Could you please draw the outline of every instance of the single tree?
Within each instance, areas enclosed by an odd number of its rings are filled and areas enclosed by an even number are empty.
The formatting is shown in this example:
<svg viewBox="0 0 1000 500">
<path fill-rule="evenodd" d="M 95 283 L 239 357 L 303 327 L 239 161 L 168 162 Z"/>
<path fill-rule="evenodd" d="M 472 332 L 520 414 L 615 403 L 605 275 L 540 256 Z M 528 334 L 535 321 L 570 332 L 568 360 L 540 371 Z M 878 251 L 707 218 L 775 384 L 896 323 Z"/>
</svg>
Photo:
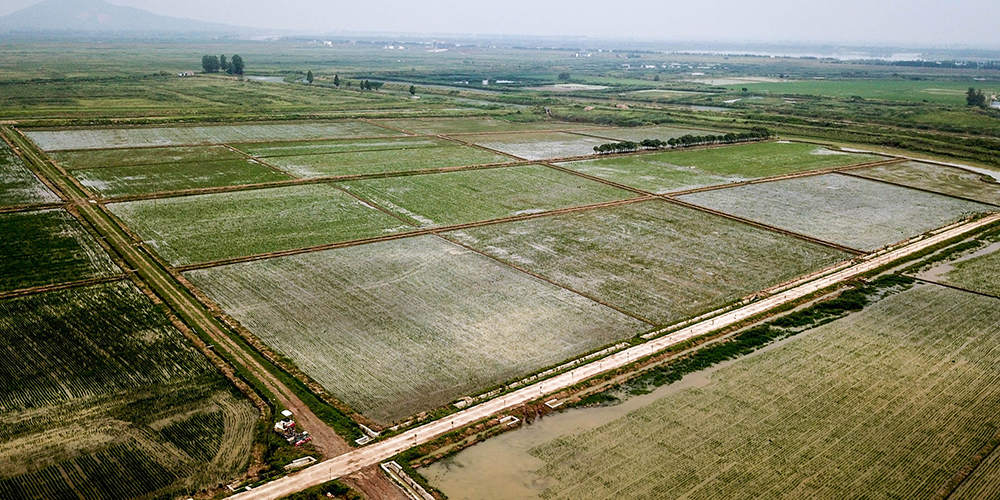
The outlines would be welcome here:
<svg viewBox="0 0 1000 500">
<path fill-rule="evenodd" d="M 245 66 L 242 57 L 238 55 L 233 55 L 230 62 L 230 70 L 232 74 L 239 75 L 243 75 Z"/>
<path fill-rule="evenodd" d="M 306 80 L 309 84 L 312 84 L 314 81 L 314 76 L 311 70 L 307 71 Z"/>
<path fill-rule="evenodd" d="M 982 90 L 977 90 L 971 86 L 967 92 L 967 102 L 968 106 L 986 107 L 987 103 L 986 101 L 986 97 Z"/>
<path fill-rule="evenodd" d="M 571 74 L 568 72 L 563 72 L 558 75 L 558 80 L 563 81 L 567 81 L 571 79 Z"/>
<path fill-rule="evenodd" d="M 415 95 L 416 93 L 416 88 L 413 84 L 409 87 L 409 91 L 411 95 Z"/>
<path fill-rule="evenodd" d="M 660 77 L 659 75 L 655 75 L 653 79 L 655 82 L 659 82 L 660 81 Z"/>
<path fill-rule="evenodd" d="M 205 73 L 217 73 L 220 68 L 220 62 L 218 56 L 213 56 L 205 55 L 202 59 L 202 63 L 203 69 Z"/>
<path fill-rule="evenodd" d="M 333 84 L 337 87 L 339 87 L 341 82 L 340 83 L 339 75 L 335 74 L 334 81 L 333 79 Z"/>
<path fill-rule="evenodd" d="M 377 92 L 384 84 L 384 82 L 370 82 L 369 85 L 369 89 L 372 89 Z"/>
<path fill-rule="evenodd" d="M 221 71 L 230 72 L 229 61 L 228 63 L 227 58 L 224 54 L 219 56 L 220 68 Z"/>
</svg>

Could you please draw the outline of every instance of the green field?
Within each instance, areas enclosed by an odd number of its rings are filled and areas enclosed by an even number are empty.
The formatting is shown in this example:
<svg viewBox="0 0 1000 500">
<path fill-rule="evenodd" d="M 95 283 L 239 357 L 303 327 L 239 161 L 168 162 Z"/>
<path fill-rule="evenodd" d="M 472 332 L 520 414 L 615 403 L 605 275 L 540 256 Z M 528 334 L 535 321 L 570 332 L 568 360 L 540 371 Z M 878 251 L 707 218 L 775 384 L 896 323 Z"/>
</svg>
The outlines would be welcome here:
<svg viewBox="0 0 1000 500">
<path fill-rule="evenodd" d="M 260 338 L 292 361 L 336 396 L 374 420 L 387 423 L 472 395 L 496 385 L 645 331 L 650 326 L 555 286 L 534 278 L 432 235 L 188 272 L 184 275 Z"/>
<path fill-rule="evenodd" d="M 0 141 L 0 207 L 18 206 L 22 205 L 57 202 L 61 200 L 50 190 L 25 166 L 21 160 L 9 147 L 5 142 Z"/>
<path fill-rule="evenodd" d="M 426 226 L 450 225 L 495 219 L 556 209 L 625 199 L 634 196 L 628 192 L 542 166 L 528 165 L 515 167 L 455 172 L 393 178 L 346 182 L 342 185 L 351 192 L 419 225 Z"/>
<path fill-rule="evenodd" d="M 268 163 L 299 177 L 313 177 L 400 172 L 428 169 L 485 164 L 505 163 L 514 161 L 508 157 L 476 148 L 454 144 L 449 146 L 408 148 L 404 149 L 385 150 L 267 158 Z"/>
<path fill-rule="evenodd" d="M 238 477 L 247 466 L 251 452 L 257 412 L 175 328 L 131 282 L 122 282 L 53 292 L 0 301 L 0 341 L 4 358 L 0 371 L 0 497 L 32 499 L 70 498 L 177 498 Z"/>
<path fill-rule="evenodd" d="M 612 128 L 589 131 L 586 132 L 587 134 L 601 137 L 611 140 L 640 142 L 646 139 L 659 139 L 664 141 L 690 134 L 691 135 L 721 134 L 721 132 L 692 129 L 664 126 L 654 126 L 650 127 L 622 128 Z"/>
<path fill-rule="evenodd" d="M 867 99 L 873 99 L 912 102 L 927 101 L 937 103 L 956 105 L 965 105 L 965 93 L 970 86 L 980 87 L 979 83 L 971 86 L 969 81 L 911 80 L 881 79 L 794 81 L 767 83 L 747 83 L 729 86 L 730 90 L 740 90 L 744 86 L 754 93 L 796 94 L 813 95 L 841 98 L 857 96 Z M 1000 89 L 995 83 L 986 85 L 985 90 L 989 93 L 997 93 Z"/>
<path fill-rule="evenodd" d="M 1000 379 L 997 372 L 1000 313 L 997 300 L 927 285 L 891 296 L 868 308 L 714 372 L 705 386 L 682 389 L 601 427 L 538 445 L 528 453 L 543 461 L 535 477 L 525 481 L 549 486 L 538 496 L 548 499 L 716 498 L 721 499 L 756 498 L 931 498 L 996 432 L 1000 424 Z"/>
<path fill-rule="evenodd" d="M 562 132 L 537 132 L 524 134 L 504 134 L 473 136 L 461 136 L 462 140 L 528 160 L 539 160 L 581 156 L 594 154 L 593 147 L 610 142 L 604 139 Z"/>
<path fill-rule="evenodd" d="M 236 160 L 198 163 L 184 163 L 102 168 L 72 171 L 72 175 L 93 193 L 106 197 L 137 195 L 193 189 L 265 183 L 293 179 L 253 160 Z"/>
<path fill-rule="evenodd" d="M 793 173 L 876 161 L 878 157 L 868 155 L 839 153 L 812 144 L 800 143 L 768 142 L 685 151 L 673 151 L 661 153 L 590 160 L 561 164 L 579 172 L 658 194 L 694 188 Z"/>
<path fill-rule="evenodd" d="M 957 220 L 967 215 L 991 210 L 989 206 L 934 194 L 842 175 L 832 174 L 744 186 L 692 194 L 679 197 L 685 201 L 849 247 L 868 251 L 901 241 Z"/>
<path fill-rule="evenodd" d="M 487 118 L 452 118 L 450 119 L 383 120 L 379 122 L 389 126 L 420 134 L 445 134 L 509 132 L 535 130 L 571 130 L 591 128 L 593 126 L 570 123 L 547 121 L 519 122 L 513 122 L 501 119 Z"/>
<path fill-rule="evenodd" d="M 228 160 L 235 160 L 242 159 L 243 155 L 224 146 L 217 146 L 171 147 L 156 147 L 121 149 L 65 151 L 52 152 L 49 156 L 67 170 L 78 169 L 92 169 L 108 167 L 129 167 L 181 163 L 201 163 Z"/>
<path fill-rule="evenodd" d="M 404 230 L 407 225 L 385 214 L 328 185 L 297 186 L 110 204 L 111 211 L 122 219 L 165 259 L 175 265 L 212 261 L 384 235 Z"/>
<path fill-rule="evenodd" d="M 953 268 L 945 274 L 944 281 L 961 287 L 993 295 L 1000 296 L 1000 248 L 995 248 L 992 252 L 955 263 Z"/>
<path fill-rule="evenodd" d="M 72 150 L 203 144 L 214 144 L 236 142 L 298 140 L 306 139 L 395 136 L 399 133 L 359 121 L 330 122 L 222 125 L 150 128 L 94 129 L 75 129 L 44 131 L 27 131 L 26 135 L 45 151 Z"/>
<path fill-rule="evenodd" d="M 294 156 L 336 153 L 349 153 L 366 151 L 405 150 L 416 148 L 436 147 L 456 144 L 453 142 L 442 139 L 422 137 L 388 137 L 376 139 L 340 140 L 331 141 L 321 140 L 285 142 L 233 144 L 232 147 L 255 157 L 266 158 L 282 156 Z"/>
<path fill-rule="evenodd" d="M 858 171 L 854 173 L 868 178 L 887 181 L 909 186 L 993 204 L 1000 204 L 1000 184 L 993 178 L 987 175 L 957 168 L 918 162 L 906 162 L 906 163 L 886 165 Z"/>
<path fill-rule="evenodd" d="M 6 291 L 115 275 L 121 272 L 100 245 L 72 215 L 62 209 L 0 214 L 0 271 L 0 291 Z"/>
<path fill-rule="evenodd" d="M 719 217 L 660 201 L 651 201 L 636 204 L 481 227 L 452 232 L 448 236 L 497 258 L 521 267 L 658 324 L 673 323 L 850 257 L 841 252 L 741 224 Z"/>
</svg>

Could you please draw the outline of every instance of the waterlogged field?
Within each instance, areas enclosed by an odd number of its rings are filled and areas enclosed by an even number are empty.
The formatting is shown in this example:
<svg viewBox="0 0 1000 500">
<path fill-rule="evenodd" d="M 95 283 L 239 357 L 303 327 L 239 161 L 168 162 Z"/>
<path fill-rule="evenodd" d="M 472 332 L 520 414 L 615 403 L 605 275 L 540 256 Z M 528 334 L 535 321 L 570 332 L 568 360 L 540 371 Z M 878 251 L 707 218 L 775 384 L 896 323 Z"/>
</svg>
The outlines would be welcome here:
<svg viewBox="0 0 1000 500">
<path fill-rule="evenodd" d="M 1000 184 L 991 176 L 957 168 L 918 162 L 906 162 L 906 163 L 886 165 L 858 171 L 853 173 L 868 178 L 887 181 L 907 186 L 924 189 L 992 204 L 1000 204 Z"/>
<path fill-rule="evenodd" d="M 285 156 L 318 155 L 320 154 L 412 149 L 417 148 L 430 148 L 456 144 L 453 142 L 442 139 L 422 137 L 386 137 L 388 138 L 326 141 L 324 140 L 260 143 L 234 144 L 232 147 L 247 154 L 261 158 L 267 158 Z"/>
<path fill-rule="evenodd" d="M 79 169 L 91 169 L 107 167 L 129 167 L 177 163 L 199 163 L 243 159 L 241 154 L 224 146 L 210 146 L 178 147 L 159 147 L 120 149 L 65 151 L 52 152 L 49 156 L 61 166 L 68 170 Z"/>
<path fill-rule="evenodd" d="M 978 291 L 1000 297 L 1000 250 L 995 244 L 987 249 L 993 248 L 992 252 L 966 260 L 955 263 L 952 269 L 945 274 L 943 281 L 968 289 Z"/>
<path fill-rule="evenodd" d="M 826 175 L 736 187 L 687 195 L 679 198 L 688 202 L 861 250 L 873 250 L 914 236 L 957 220 L 968 215 L 992 210 L 990 206 L 844 175 Z"/>
<path fill-rule="evenodd" d="M 229 125 L 194 126 L 153 128 L 91 129 L 76 129 L 45 131 L 25 131 L 26 135 L 45 151 L 72 150 L 203 144 L 215 144 L 235 142 L 297 140 L 307 139 L 396 136 L 400 133 L 358 121 Z"/>
<path fill-rule="evenodd" d="M 100 168 L 72 171 L 72 175 L 94 194 L 106 197 L 146 194 L 204 188 L 245 185 L 290 180 L 291 176 L 282 173 L 252 160 L 238 159 L 234 160 L 212 162 L 163 164 Z"/>
<path fill-rule="evenodd" d="M 570 123 L 546 121 L 522 122 L 513 122 L 501 119 L 485 118 L 451 118 L 447 119 L 382 120 L 378 122 L 396 128 L 419 134 L 439 134 L 480 133 L 508 132 L 538 130 L 572 130 L 593 128 L 593 126 Z"/>
<path fill-rule="evenodd" d="M 355 152 L 299 156 L 290 156 L 267 158 L 268 163 L 299 177 L 313 177 L 387 173 L 439 168 L 512 162 L 512 158 L 476 148 L 452 143 L 448 146 L 408 148 L 404 149 Z"/>
<path fill-rule="evenodd" d="M 24 499 L 83 498 L 102 499 L 177 498 L 229 481 L 246 469 L 252 449 L 257 413 L 250 403 L 234 393 L 228 382 L 187 341 L 133 284 L 124 281 L 0 301 L 0 342 L 3 354 L 0 377 L 0 497 Z"/>
<path fill-rule="evenodd" d="M 451 232 L 447 236 L 509 263 L 521 267 L 658 324 L 670 324 L 848 258 L 848 254 L 657 200 L 608 208 L 474 228 Z"/>
<path fill-rule="evenodd" d="M 108 205 L 112 212 L 122 219 L 164 258 L 174 265 L 211 261 L 385 235 L 404 230 L 407 226 L 398 220 L 357 200 L 349 195 L 328 185 L 305 185 L 277 188 L 120 203 Z"/>
<path fill-rule="evenodd" d="M 347 190 L 421 226 L 449 225 L 496 219 L 518 215 L 624 199 L 635 196 L 629 192 L 539 165 L 523 166 L 346 182 L 342 184 Z"/>
<path fill-rule="evenodd" d="M 5 142 L 0 141 L 0 207 L 4 207 L 57 202 L 61 200 L 50 190 L 25 166 L 21 160 L 9 147 Z"/>
<path fill-rule="evenodd" d="M 721 132 L 663 126 L 654 126 L 650 127 L 624 128 L 610 128 L 585 132 L 588 134 L 616 141 L 627 141 L 640 142 L 646 139 L 659 139 L 664 141 L 690 134 L 695 135 L 718 134 Z"/>
<path fill-rule="evenodd" d="M 120 273 L 119 269 L 97 242 L 76 219 L 63 209 L 0 214 L 0 272 L 0 292 L 73 281 L 111 276 Z"/>
<path fill-rule="evenodd" d="M 538 160 L 582 156 L 594 154 L 593 147 L 610 142 L 606 139 L 563 132 L 538 132 L 536 133 L 504 134 L 473 136 L 461 136 L 462 140 L 528 160 Z"/>
<path fill-rule="evenodd" d="M 693 150 L 589 160 L 562 164 L 562 166 L 590 175 L 658 194 L 682 190 L 813 170 L 858 164 L 878 160 L 876 156 L 835 152 L 813 144 L 799 143 L 768 142 Z"/>
<path fill-rule="evenodd" d="M 1000 373 L 995 369 L 1000 359 L 1000 309 L 997 300 L 939 287 L 923 286 L 893 295 L 843 319 L 822 326 L 712 372 L 709 379 L 694 373 L 675 391 L 607 424 L 552 440 L 540 435 L 526 455 L 512 450 L 504 458 L 529 470 L 514 478 L 524 494 L 516 498 L 577 499 L 699 498 L 704 499 L 784 498 L 932 498 L 994 436 L 1000 424 Z M 489 472 L 464 461 L 460 453 L 438 484 L 451 499 L 505 498 L 505 488 L 494 488 L 488 493 L 458 487 L 470 477 L 489 483 Z"/>
<path fill-rule="evenodd" d="M 336 396 L 374 420 L 389 423 L 418 412 L 428 410 L 645 331 L 649 325 L 434 236 L 412 238 L 188 272 L 184 275 L 263 341 L 287 357 Z"/>
</svg>

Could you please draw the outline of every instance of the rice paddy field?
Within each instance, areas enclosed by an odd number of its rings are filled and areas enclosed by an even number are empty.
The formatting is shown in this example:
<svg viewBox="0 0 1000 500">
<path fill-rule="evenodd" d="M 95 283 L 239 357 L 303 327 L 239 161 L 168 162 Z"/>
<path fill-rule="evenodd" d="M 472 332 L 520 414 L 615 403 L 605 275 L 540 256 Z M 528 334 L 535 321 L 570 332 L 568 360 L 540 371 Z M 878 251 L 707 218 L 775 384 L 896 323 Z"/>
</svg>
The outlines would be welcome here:
<svg viewBox="0 0 1000 500">
<path fill-rule="evenodd" d="M 238 159 L 211 162 L 160 164 L 73 170 L 72 175 L 78 179 L 80 183 L 93 193 L 105 197 L 138 195 L 194 189 L 246 185 L 289 180 L 294 178 L 253 160 Z"/>
<path fill-rule="evenodd" d="M 108 167 L 129 167 L 181 163 L 200 163 L 242 159 L 243 155 L 222 145 L 208 146 L 157 147 L 137 148 L 64 151 L 53 152 L 49 156 L 67 170 L 80 169 L 92 169 Z"/>
<path fill-rule="evenodd" d="M 0 141 L 0 207 L 6 207 L 56 202 L 60 201 L 59 197 L 44 185 L 24 164 L 5 142 Z"/>
<path fill-rule="evenodd" d="M 658 324 L 670 324 L 846 259 L 849 254 L 662 201 L 648 201 L 608 208 L 473 228 L 446 233 L 449 237 L 503 261 L 525 269 Z"/>
<path fill-rule="evenodd" d="M 718 134 L 718 131 L 711 131 L 663 126 L 654 126 L 650 127 L 622 128 L 610 128 L 585 132 L 589 135 L 592 135 L 618 141 L 627 141 L 640 142 L 645 139 L 659 139 L 664 141 L 690 134 L 695 135 Z"/>
<path fill-rule="evenodd" d="M 990 176 L 958 168 L 919 162 L 907 162 L 876 167 L 853 172 L 863 177 L 891 182 L 911 187 L 919 188 L 1000 206 L 1000 184 Z"/>
<path fill-rule="evenodd" d="M 313 154 L 302 156 L 287 156 L 267 158 L 267 163 L 299 177 L 345 176 L 350 175 L 413 171 L 417 170 L 487 164 L 507 163 L 513 161 L 509 157 L 472 147 L 452 143 L 446 146 L 335 153 L 331 154 Z"/>
<path fill-rule="evenodd" d="M 607 424 L 536 444 L 524 454 L 512 454 L 505 458 L 534 470 L 516 478 L 534 494 L 519 496 L 549 499 L 658 498 L 738 499 L 743 498 L 828 498 L 832 499 L 933 498 L 1000 429 L 1000 385 L 995 367 L 1000 358 L 1000 310 L 995 299 L 926 284 L 882 299 L 864 310 L 819 327 L 713 371 L 706 380 L 683 387 Z M 965 492 L 988 491 L 998 478 L 993 460 L 972 479 L 981 489 Z M 461 453 L 450 470 L 458 479 L 483 473 L 462 462 Z M 480 492 L 444 489 L 450 499 L 486 498 Z M 504 488 L 494 488 L 489 498 L 504 499 Z"/>
<path fill-rule="evenodd" d="M 432 235 L 419 237 L 187 272 L 185 276 L 272 348 L 283 354 L 339 398 L 375 421 L 388 423 L 450 402 L 648 330 L 649 325 Z"/>
<path fill-rule="evenodd" d="M 595 128 L 589 125 L 548 121 L 516 122 L 493 118 L 452 118 L 448 119 L 420 119 L 398 120 L 381 120 L 377 122 L 395 128 L 418 134 L 442 134 L 510 132 L 538 130 L 571 130 Z"/>
<path fill-rule="evenodd" d="M 991 210 L 991 206 L 844 175 L 831 174 L 722 189 L 681 196 L 681 200 L 853 248 L 869 251 L 898 242 L 957 220 L 965 216 Z"/>
<path fill-rule="evenodd" d="M 588 160 L 561 164 L 566 168 L 628 186 L 659 194 L 714 185 L 814 170 L 845 166 L 875 161 L 880 158 L 870 155 L 836 152 L 813 144 L 780 142 L 765 142 L 713 148 Z"/>
<path fill-rule="evenodd" d="M 130 281 L 115 282 L 0 301 L 0 342 L 5 359 L 0 368 L 0 497 L 24 499 L 137 499 L 187 496 L 239 476 L 248 464 L 258 412 L 248 401 L 233 392 L 229 384 Z"/>
<path fill-rule="evenodd" d="M 593 147 L 610 142 L 606 139 L 563 132 L 537 132 L 530 133 L 461 136 L 462 140 L 528 160 L 541 160 L 590 155 L 594 155 Z"/>
<path fill-rule="evenodd" d="M 350 192 L 418 225 L 425 226 L 441 226 L 490 220 L 563 208 L 620 200 L 634 197 L 633 193 L 540 165 L 509 167 L 346 182 L 340 184 Z"/>
<path fill-rule="evenodd" d="M 0 272 L 0 291 L 8 291 L 87 279 L 109 277 L 121 272 L 99 244 L 74 217 L 63 209 L 0 214 Z"/>
<path fill-rule="evenodd" d="M 232 147 L 254 157 L 265 158 L 289 156 L 317 155 L 335 153 L 349 153 L 394 150 L 407 150 L 419 148 L 430 148 L 453 145 L 457 144 L 443 139 L 423 137 L 408 137 L 392 137 L 373 139 L 322 140 L 283 142 L 261 142 L 233 144 Z"/>
<path fill-rule="evenodd" d="M 942 277 L 944 282 L 965 288 L 1000 297 L 1000 248 L 995 244 L 985 249 L 991 252 L 958 262 L 954 263 L 953 268 Z"/>
<path fill-rule="evenodd" d="M 123 220 L 165 259 L 174 265 L 181 265 L 212 261 L 392 234 L 407 229 L 407 225 L 331 186 L 321 184 L 286 187 L 109 204 L 109 209 Z"/>
<path fill-rule="evenodd" d="M 194 126 L 153 128 L 91 129 L 75 129 L 44 131 L 25 131 L 26 135 L 42 149 L 46 151 L 73 150 L 205 144 L 217 144 L 234 142 L 298 140 L 307 139 L 398 136 L 403 134 L 359 121 L 332 121 L 328 122 Z"/>
</svg>

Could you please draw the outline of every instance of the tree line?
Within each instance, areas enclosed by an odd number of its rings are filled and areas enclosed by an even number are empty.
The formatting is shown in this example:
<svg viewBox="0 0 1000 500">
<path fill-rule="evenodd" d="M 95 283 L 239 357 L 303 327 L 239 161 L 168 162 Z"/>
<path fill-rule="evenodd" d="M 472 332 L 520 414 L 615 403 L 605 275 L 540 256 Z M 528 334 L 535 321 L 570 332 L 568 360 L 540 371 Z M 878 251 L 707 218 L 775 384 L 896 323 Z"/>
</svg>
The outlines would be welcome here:
<svg viewBox="0 0 1000 500">
<path fill-rule="evenodd" d="M 689 134 L 664 141 L 657 139 L 645 139 L 640 142 L 626 141 L 604 144 L 594 147 L 594 151 L 599 154 L 630 152 L 641 150 L 649 150 L 669 148 L 679 148 L 702 145 L 721 144 L 729 144 L 768 139 L 772 135 L 770 131 L 762 127 L 754 127 L 750 132 L 729 133 L 722 135 L 695 135 Z"/>
<path fill-rule="evenodd" d="M 215 56 L 213 55 L 204 55 L 202 58 L 203 73 L 215 73 L 224 72 L 233 75 L 243 75 L 245 66 L 242 57 L 238 55 L 233 55 L 231 59 L 227 59 L 226 55 Z"/>
</svg>

